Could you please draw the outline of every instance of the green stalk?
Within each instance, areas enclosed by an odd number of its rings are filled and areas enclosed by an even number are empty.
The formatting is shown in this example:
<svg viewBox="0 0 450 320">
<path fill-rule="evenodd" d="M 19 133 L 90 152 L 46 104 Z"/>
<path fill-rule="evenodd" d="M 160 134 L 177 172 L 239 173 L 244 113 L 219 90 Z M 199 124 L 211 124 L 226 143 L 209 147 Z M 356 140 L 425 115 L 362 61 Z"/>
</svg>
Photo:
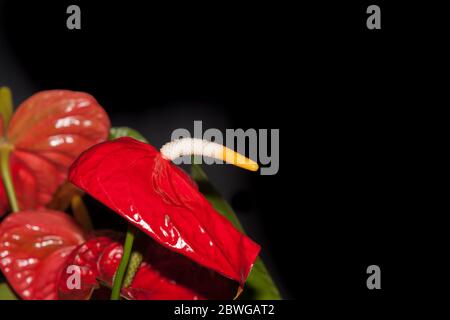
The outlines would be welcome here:
<svg viewBox="0 0 450 320">
<path fill-rule="evenodd" d="M 6 134 L 9 122 L 12 116 L 13 112 L 13 102 L 11 90 L 7 87 L 0 87 L 0 117 L 1 127 L 3 128 L 3 132 L 0 132 L 0 136 Z"/>
<path fill-rule="evenodd" d="M 1 174 L 8 198 L 10 206 L 13 212 L 19 211 L 19 208 L 12 179 L 10 169 L 9 160 L 9 156 L 11 151 L 11 147 L 7 145 L 2 145 L 4 146 L 0 146 L 0 158 Z"/>
<path fill-rule="evenodd" d="M 125 241 L 123 249 L 123 255 L 118 268 L 116 274 L 114 278 L 112 291 L 110 300 L 120 300 L 120 293 L 126 270 L 128 266 L 132 249 L 134 239 L 135 235 L 135 230 L 132 225 L 128 225 Z"/>
<path fill-rule="evenodd" d="M 10 206 L 12 211 L 15 212 L 19 211 L 19 208 L 11 175 L 9 160 L 9 156 L 13 146 L 7 142 L 6 133 L 8 128 L 9 122 L 13 113 L 13 103 L 11 90 L 7 87 L 0 87 L 0 128 L 3 130 L 0 133 L 0 169 L 4 187 L 6 191 Z"/>
</svg>

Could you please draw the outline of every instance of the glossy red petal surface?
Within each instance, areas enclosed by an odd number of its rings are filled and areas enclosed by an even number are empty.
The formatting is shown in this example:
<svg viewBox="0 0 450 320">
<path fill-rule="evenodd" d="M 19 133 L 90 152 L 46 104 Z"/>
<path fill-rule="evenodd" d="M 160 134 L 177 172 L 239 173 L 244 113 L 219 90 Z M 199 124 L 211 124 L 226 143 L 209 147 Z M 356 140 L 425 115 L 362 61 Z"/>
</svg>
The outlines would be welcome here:
<svg viewBox="0 0 450 320">
<path fill-rule="evenodd" d="M 219 299 L 232 299 L 237 291 L 238 283 L 223 277 L 213 271 L 200 266 L 191 260 L 183 256 L 161 246 L 152 240 L 148 240 L 145 245 L 146 247 L 143 261 L 137 271 L 129 287 L 122 289 L 122 295 L 128 299 L 141 300 L 149 300 L 162 299 L 166 300 Z M 77 290 L 67 286 L 69 274 L 62 272 L 59 284 L 59 299 L 85 299 L 89 298 L 94 288 L 99 287 L 95 279 L 109 286 L 112 285 L 113 278 L 121 259 L 123 250 L 121 243 L 105 237 L 98 237 L 88 241 L 77 248 L 66 262 L 66 268 L 71 265 L 79 267 L 81 278 L 81 287 Z"/>
<path fill-rule="evenodd" d="M 7 142 L 13 146 L 10 163 L 20 210 L 40 208 L 49 202 L 53 194 L 66 178 L 68 168 L 80 153 L 95 144 L 106 140 L 109 134 L 110 122 L 106 113 L 93 97 L 86 93 L 63 90 L 51 90 L 37 93 L 22 103 L 13 115 L 7 131 Z M 7 204 L 3 185 L 0 180 L 0 216 L 7 208 Z"/>
<path fill-rule="evenodd" d="M 91 239 L 77 247 L 67 259 L 59 280 L 59 289 L 58 291 L 59 299 L 70 300 L 84 300 L 89 299 L 94 289 L 98 287 L 98 278 L 100 278 L 99 269 L 99 262 L 107 247 L 111 245 L 117 245 L 114 241 L 107 237 L 100 237 Z M 74 288 L 70 279 L 74 274 L 74 272 L 78 272 L 80 277 L 80 288 Z M 118 261 L 114 261 L 113 268 L 116 270 L 120 261 L 120 257 Z M 78 269 L 70 270 L 69 267 L 74 266 Z M 111 260 L 107 262 L 111 264 Z"/>
<path fill-rule="evenodd" d="M 14 213 L 5 218 L 0 227 L 0 268 L 15 292 L 24 299 L 57 299 L 57 281 L 69 255 L 84 239 L 82 231 L 68 215 L 62 212 L 47 210 L 40 210 L 36 211 L 23 211 Z"/>
<path fill-rule="evenodd" d="M 93 147 L 81 155 L 70 169 L 70 181 L 106 205 L 149 235 L 163 246 L 188 257 L 199 264 L 215 271 L 243 285 L 259 252 L 260 248 L 257 244 L 234 228 L 228 220 L 216 212 L 184 172 L 160 156 L 159 152 L 149 145 L 130 138 L 121 138 L 114 141 L 102 143 Z"/>
</svg>

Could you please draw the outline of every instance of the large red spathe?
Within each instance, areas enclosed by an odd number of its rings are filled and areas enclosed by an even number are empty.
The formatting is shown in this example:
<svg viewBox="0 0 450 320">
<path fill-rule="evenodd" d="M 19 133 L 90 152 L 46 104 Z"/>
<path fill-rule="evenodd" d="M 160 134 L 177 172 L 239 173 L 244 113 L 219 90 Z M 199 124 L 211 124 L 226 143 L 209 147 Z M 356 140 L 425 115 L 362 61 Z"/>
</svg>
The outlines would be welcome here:
<svg viewBox="0 0 450 320">
<path fill-rule="evenodd" d="M 260 250 L 257 244 L 234 228 L 228 220 L 215 211 L 188 176 L 184 172 L 162 157 L 158 150 L 149 145 L 130 138 L 121 138 L 116 140 L 99 144 L 86 151 L 75 161 L 70 170 L 69 177 L 70 181 L 106 205 L 164 246 L 191 259 L 201 265 L 238 282 L 242 287 Z"/>
</svg>

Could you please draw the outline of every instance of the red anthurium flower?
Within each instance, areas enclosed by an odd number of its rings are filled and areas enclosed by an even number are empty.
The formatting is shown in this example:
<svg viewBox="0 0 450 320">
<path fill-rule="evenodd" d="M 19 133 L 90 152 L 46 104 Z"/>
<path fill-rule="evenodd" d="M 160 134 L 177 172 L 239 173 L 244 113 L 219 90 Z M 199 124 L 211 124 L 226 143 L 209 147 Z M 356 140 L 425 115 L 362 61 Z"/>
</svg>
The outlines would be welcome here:
<svg viewBox="0 0 450 320">
<path fill-rule="evenodd" d="M 17 212 L 6 217 L 0 227 L 0 268 L 10 284 L 18 295 L 25 299 L 58 299 L 57 284 L 68 256 L 74 249 L 84 241 L 84 236 L 82 231 L 72 220 L 68 215 L 61 212 L 47 210 Z"/>
<path fill-rule="evenodd" d="M 80 153 L 92 145 L 107 140 L 110 126 L 109 118 L 103 109 L 91 95 L 85 93 L 62 90 L 41 91 L 32 96 L 21 104 L 11 118 L 8 128 L 3 128 L 3 120 L 0 126 L 0 152 L 7 149 L 11 150 L 10 159 L 10 166 L 20 210 L 39 208 L 45 205 L 50 201 L 53 194 L 66 178 L 68 168 Z M 8 208 L 8 203 L 3 184 L 0 180 L 0 217 Z"/>
<path fill-rule="evenodd" d="M 99 144 L 84 152 L 71 167 L 69 177 L 70 181 L 109 207 L 155 240 L 159 244 L 194 261 L 199 265 L 214 271 L 243 285 L 261 248 L 257 244 L 234 228 L 232 224 L 212 207 L 187 175 L 168 160 L 173 154 L 177 155 L 184 154 L 189 145 L 180 140 L 181 144 L 168 146 L 166 153 L 162 154 L 150 145 L 130 138 L 121 138 L 116 140 Z M 207 150 L 212 154 L 220 153 L 227 154 L 227 150 L 217 149 L 213 146 Z M 193 151 L 199 150 L 198 144 L 191 139 Z"/>
</svg>

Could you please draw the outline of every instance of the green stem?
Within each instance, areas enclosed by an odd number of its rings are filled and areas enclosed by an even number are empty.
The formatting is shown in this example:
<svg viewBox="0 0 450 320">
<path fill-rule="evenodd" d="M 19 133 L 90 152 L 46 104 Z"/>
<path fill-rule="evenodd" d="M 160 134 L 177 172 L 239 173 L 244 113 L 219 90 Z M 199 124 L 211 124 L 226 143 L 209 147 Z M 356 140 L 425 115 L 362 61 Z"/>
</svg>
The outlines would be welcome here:
<svg viewBox="0 0 450 320">
<path fill-rule="evenodd" d="M 135 235 L 135 230 L 132 225 L 128 225 L 128 229 L 126 235 L 123 251 L 123 255 L 118 268 L 116 274 L 114 278 L 112 291 L 110 300 L 120 300 L 120 293 L 122 286 L 123 281 L 127 267 L 129 263 L 130 257 L 131 252 Z"/>
<path fill-rule="evenodd" d="M 10 206 L 13 212 L 19 211 L 19 208 L 12 179 L 10 169 L 9 161 L 9 157 L 11 149 L 9 146 L 0 146 L 0 151 L 1 157 L 0 162 L 2 179 L 4 184 L 9 201 Z"/>
</svg>

